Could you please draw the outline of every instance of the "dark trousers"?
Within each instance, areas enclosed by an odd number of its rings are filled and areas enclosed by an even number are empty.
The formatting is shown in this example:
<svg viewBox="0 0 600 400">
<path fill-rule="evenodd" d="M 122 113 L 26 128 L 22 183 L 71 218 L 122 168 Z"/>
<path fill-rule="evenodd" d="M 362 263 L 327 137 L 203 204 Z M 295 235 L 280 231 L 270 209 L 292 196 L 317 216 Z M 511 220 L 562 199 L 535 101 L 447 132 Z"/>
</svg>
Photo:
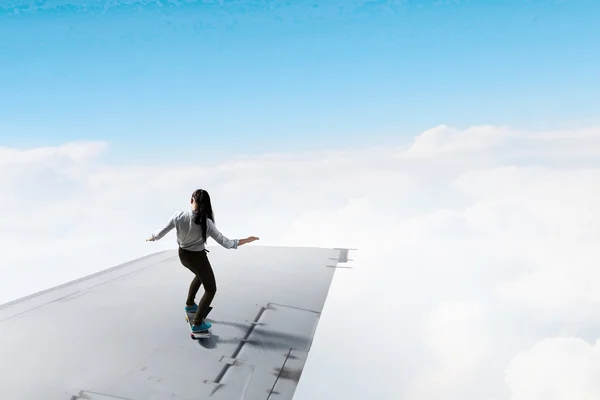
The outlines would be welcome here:
<svg viewBox="0 0 600 400">
<path fill-rule="evenodd" d="M 186 304 L 190 305 L 194 304 L 196 296 L 202 284 L 204 284 L 205 292 L 198 304 L 198 308 L 193 323 L 195 325 L 200 325 L 203 321 L 209 307 L 216 293 L 216 283 L 214 274 L 210 263 L 207 256 L 206 251 L 191 251 L 179 248 L 179 256 L 181 263 L 195 275 L 190 285 Z"/>
</svg>

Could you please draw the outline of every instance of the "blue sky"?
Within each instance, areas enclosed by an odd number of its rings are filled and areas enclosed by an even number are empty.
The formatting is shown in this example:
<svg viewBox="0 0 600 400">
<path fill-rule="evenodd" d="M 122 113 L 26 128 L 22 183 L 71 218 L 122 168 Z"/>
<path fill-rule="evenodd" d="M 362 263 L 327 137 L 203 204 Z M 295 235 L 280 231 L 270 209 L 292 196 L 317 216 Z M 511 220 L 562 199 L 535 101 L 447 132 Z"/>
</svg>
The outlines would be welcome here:
<svg viewBox="0 0 600 400">
<path fill-rule="evenodd" d="M 401 143 L 423 130 L 444 122 L 458 127 L 486 123 L 538 128 L 595 123 L 599 120 L 600 53 L 597 49 L 600 38 L 600 2 L 591 0 L 541 1 L 492 0 L 452 1 L 291 1 L 155 2 L 115 1 L 111 7 L 89 1 L 40 1 L 24 3 L 0 1 L 0 145 L 35 146 L 74 140 L 110 140 L 117 158 L 153 157 L 157 160 L 169 160 L 185 153 L 191 157 L 204 147 L 212 155 L 333 146 L 342 139 L 348 147 L 374 143 Z M 132 156 L 131 149 L 139 150 L 142 156 Z"/>
</svg>

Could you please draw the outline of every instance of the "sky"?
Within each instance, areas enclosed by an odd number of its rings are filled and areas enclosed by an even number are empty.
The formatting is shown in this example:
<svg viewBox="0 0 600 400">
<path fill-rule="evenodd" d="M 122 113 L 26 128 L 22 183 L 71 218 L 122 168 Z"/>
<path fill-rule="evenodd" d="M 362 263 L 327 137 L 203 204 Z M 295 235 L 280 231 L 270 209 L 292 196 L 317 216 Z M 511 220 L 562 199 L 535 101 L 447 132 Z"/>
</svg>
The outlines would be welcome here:
<svg viewBox="0 0 600 400">
<path fill-rule="evenodd" d="M 177 210 L 188 208 L 191 192 L 199 186 L 210 191 L 219 229 L 229 237 L 260 236 L 260 245 L 356 247 L 354 268 L 337 274 L 295 399 L 362 398 L 425 400 L 588 400 L 600 398 L 600 359 L 596 342 L 600 335 L 600 275 L 596 263 L 600 250 L 600 153 L 599 54 L 600 25 L 592 23 L 600 8 L 598 1 L 558 1 L 232 2 L 113 2 L 109 5 L 87 1 L 71 4 L 60 1 L 0 2 L 0 254 L 0 303 L 160 250 L 176 247 L 173 236 L 152 244 L 143 241 Z M 356 324 L 368 324 L 368 336 Z"/>
<path fill-rule="evenodd" d="M 222 160 L 233 153 L 328 148 L 341 145 L 359 147 L 375 142 L 391 144 L 443 123 L 464 128 L 476 124 L 508 125 L 534 129 L 580 126 L 598 122 L 600 53 L 595 50 L 600 34 L 595 17 L 600 11 L 600 3 L 594 0 L 538 1 L 534 0 L 476 1 L 304 1 L 117 1 L 107 2 L 50 0 L 0 2 L 0 72 L 3 95 L 0 99 L 0 133 L 4 144 L 18 146 L 58 145 L 73 140 L 109 140 L 113 147 L 110 157 L 116 162 L 149 158 L 162 163 L 196 155 L 200 146 L 212 160 Z"/>
</svg>

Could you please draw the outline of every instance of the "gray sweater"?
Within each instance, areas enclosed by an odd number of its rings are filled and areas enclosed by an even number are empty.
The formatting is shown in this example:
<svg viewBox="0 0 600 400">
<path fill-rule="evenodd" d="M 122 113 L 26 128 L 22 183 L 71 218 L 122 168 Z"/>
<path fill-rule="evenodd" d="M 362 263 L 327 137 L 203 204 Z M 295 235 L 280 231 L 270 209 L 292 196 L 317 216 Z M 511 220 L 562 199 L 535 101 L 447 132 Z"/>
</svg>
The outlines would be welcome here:
<svg viewBox="0 0 600 400">
<path fill-rule="evenodd" d="M 155 240 L 159 240 L 174 228 L 176 229 L 177 239 L 178 246 L 183 249 L 193 251 L 201 251 L 205 249 L 205 242 L 202 237 L 201 225 L 195 224 L 194 220 L 196 216 L 191 209 L 188 211 L 179 211 L 172 216 L 164 228 L 152 235 Z M 207 218 L 207 236 L 212 238 L 223 247 L 229 249 L 237 249 L 239 240 L 237 239 L 229 239 L 219 232 L 212 220 Z"/>
</svg>

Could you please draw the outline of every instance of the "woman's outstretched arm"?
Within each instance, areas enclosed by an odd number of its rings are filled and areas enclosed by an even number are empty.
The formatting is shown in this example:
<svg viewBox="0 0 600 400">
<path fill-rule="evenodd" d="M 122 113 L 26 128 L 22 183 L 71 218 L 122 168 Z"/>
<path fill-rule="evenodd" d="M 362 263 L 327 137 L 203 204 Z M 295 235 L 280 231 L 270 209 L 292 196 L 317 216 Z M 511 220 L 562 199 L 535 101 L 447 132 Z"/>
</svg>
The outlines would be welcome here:
<svg viewBox="0 0 600 400">
<path fill-rule="evenodd" d="M 207 236 L 211 237 L 218 243 L 223 247 L 229 249 L 235 249 L 242 245 L 246 244 L 259 239 L 260 238 L 252 236 L 244 239 L 229 239 L 222 234 L 216 227 L 212 220 L 207 219 Z"/>
<path fill-rule="evenodd" d="M 159 240 L 163 237 L 175 227 L 175 220 L 177 216 L 181 214 L 181 212 L 178 212 L 170 218 L 166 225 L 161 229 L 157 232 L 151 235 L 146 241 L 154 241 Z"/>
</svg>

